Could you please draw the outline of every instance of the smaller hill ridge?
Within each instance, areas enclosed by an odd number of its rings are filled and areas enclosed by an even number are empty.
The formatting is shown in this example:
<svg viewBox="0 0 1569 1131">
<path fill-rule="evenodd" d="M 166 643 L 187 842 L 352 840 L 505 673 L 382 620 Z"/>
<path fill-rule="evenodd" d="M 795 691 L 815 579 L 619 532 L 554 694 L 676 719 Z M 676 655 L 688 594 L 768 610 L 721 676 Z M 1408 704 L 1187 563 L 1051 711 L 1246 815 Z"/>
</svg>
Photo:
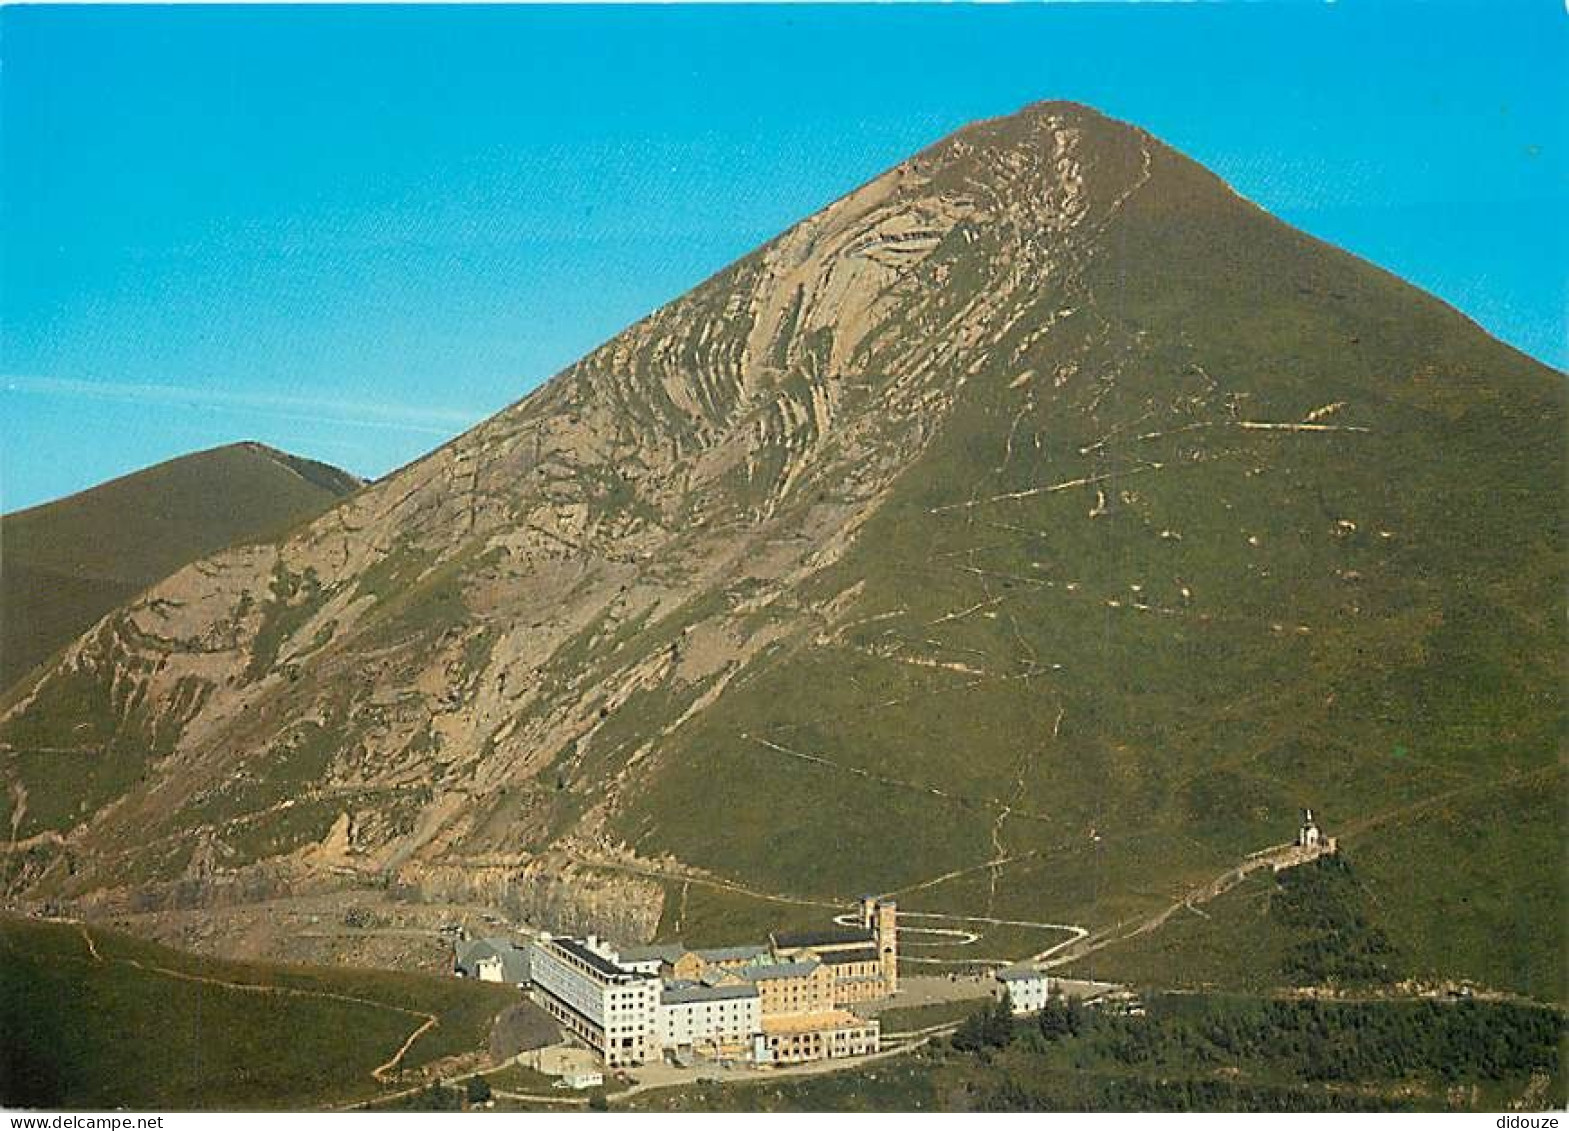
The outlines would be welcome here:
<svg viewBox="0 0 1569 1131">
<path fill-rule="evenodd" d="M 118 605 L 188 563 L 235 543 L 279 535 L 362 486 L 363 481 L 348 472 L 251 441 L 193 453 L 122 477 L 59 500 L 0 516 L 0 688 L 7 687 Z"/>
</svg>

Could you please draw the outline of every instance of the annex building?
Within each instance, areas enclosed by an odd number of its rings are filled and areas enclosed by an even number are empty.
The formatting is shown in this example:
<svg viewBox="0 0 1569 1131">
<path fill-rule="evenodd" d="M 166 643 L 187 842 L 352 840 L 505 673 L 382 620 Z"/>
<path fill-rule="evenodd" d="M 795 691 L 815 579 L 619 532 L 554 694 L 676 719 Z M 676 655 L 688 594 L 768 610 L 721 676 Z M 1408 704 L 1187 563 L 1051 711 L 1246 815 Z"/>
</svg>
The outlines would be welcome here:
<svg viewBox="0 0 1569 1131">
<path fill-rule="evenodd" d="M 1014 966 L 999 971 L 996 975 L 1004 997 L 1014 1014 L 1033 1013 L 1045 1008 L 1050 996 L 1051 982 L 1046 971 L 1027 966 Z"/>
<path fill-rule="evenodd" d="M 529 948 L 502 936 L 478 939 L 459 939 L 455 944 L 453 958 L 453 972 L 459 976 L 485 981 L 506 983 L 526 987 L 530 982 Z"/>
</svg>

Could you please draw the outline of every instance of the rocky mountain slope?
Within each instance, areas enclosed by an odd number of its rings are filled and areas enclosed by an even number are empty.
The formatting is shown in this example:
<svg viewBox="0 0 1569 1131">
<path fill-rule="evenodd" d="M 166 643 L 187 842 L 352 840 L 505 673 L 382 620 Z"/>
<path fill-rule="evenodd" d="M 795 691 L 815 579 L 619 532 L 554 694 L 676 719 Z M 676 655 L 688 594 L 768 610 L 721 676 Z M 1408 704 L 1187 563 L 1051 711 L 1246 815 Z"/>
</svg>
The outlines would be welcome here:
<svg viewBox="0 0 1569 1131">
<path fill-rule="evenodd" d="M 252 443 L 240 443 L 180 457 L 50 503 L 0 516 L 0 689 L 9 686 L 116 607 L 184 565 L 239 541 L 277 536 L 289 526 L 308 519 L 363 485 L 360 479 L 341 470 Z"/>
<path fill-rule="evenodd" d="M 12 897 L 72 899 L 100 908 L 241 898 L 309 885 L 387 883 L 515 899 L 530 915 L 598 901 L 618 908 L 630 934 L 683 920 L 688 877 L 732 894 L 842 899 L 866 890 L 898 892 L 905 907 L 1110 926 L 1292 832 L 1301 805 L 1319 809 L 1331 833 L 1393 827 L 1445 798 L 1560 787 L 1563 377 L 1491 339 L 1453 310 L 1371 266 L 1282 225 L 1146 133 L 1071 104 L 1049 103 L 964 129 L 851 193 L 610 341 L 512 408 L 278 542 L 233 549 L 197 562 L 101 621 L 2 708 Z M 1484 939 L 1541 871 L 1506 865 L 1473 877 L 1454 931 Z"/>
</svg>

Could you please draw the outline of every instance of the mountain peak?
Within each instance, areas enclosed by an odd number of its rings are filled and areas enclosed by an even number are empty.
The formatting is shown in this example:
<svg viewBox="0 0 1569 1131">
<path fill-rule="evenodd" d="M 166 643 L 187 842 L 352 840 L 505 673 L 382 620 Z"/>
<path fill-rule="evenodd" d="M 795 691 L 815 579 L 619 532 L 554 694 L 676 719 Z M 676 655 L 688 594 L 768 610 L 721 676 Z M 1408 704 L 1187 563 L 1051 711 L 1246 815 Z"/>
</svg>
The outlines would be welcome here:
<svg viewBox="0 0 1569 1131">
<path fill-rule="evenodd" d="M 955 133 L 976 132 L 999 132 L 1006 133 L 1042 127 L 1091 128 L 1111 126 L 1123 131 L 1142 133 L 1133 126 L 1110 117 L 1098 109 L 1083 103 L 1062 99 L 1044 99 L 1028 103 L 1010 113 L 968 123 Z"/>
<path fill-rule="evenodd" d="M 1137 146 L 1154 141 L 1146 132 L 1133 125 L 1111 117 L 1088 105 L 1066 100 L 1041 100 L 1026 105 L 1011 113 L 968 123 L 930 146 L 914 159 L 939 155 L 951 159 L 977 149 L 995 150 L 1052 148 L 1061 137 L 1072 137 L 1083 154 L 1108 146 Z"/>
<path fill-rule="evenodd" d="M 824 901 L 894 890 L 948 913 L 1106 926 L 1290 833 L 1302 798 L 1350 823 L 1427 793 L 1434 773 L 1469 779 L 1492 767 L 1553 766 L 1563 641 L 1541 614 L 1561 593 L 1562 381 L 1408 286 L 1245 205 L 1210 174 L 1139 130 L 1072 103 L 1047 102 L 961 130 L 834 202 L 608 341 L 516 405 L 282 539 L 196 562 L 82 636 L 0 719 L 18 797 L 46 797 L 53 781 L 82 781 L 79 801 L 13 818 L 20 835 L 66 837 L 71 854 L 27 856 L 14 887 L 44 897 L 225 900 L 247 890 L 390 876 L 434 895 L 503 891 L 525 916 L 565 916 L 552 875 L 570 866 L 579 925 L 613 901 L 622 934 L 651 933 L 683 876 L 715 877 L 715 890 Z M 1506 886 L 1495 876 L 1466 914 L 1495 905 Z M 1506 703 L 1510 722 L 1496 743 L 1484 726 Z"/>
</svg>

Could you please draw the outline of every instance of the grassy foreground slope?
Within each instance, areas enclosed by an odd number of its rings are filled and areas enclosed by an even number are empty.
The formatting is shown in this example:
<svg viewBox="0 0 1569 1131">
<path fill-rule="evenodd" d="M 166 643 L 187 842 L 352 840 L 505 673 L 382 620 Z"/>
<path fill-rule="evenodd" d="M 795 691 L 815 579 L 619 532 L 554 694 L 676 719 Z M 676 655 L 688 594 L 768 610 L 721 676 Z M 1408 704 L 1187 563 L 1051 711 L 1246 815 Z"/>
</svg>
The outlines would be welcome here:
<svg viewBox="0 0 1569 1131">
<path fill-rule="evenodd" d="M 490 984 L 405 973 L 222 962 L 179 952 L 93 926 L 0 917 L 0 1104 L 8 1107 L 186 1109 L 292 1109 L 334 1106 L 375 1096 L 400 1072 L 449 1056 L 482 1051 L 495 1015 L 518 999 L 515 990 Z"/>
<path fill-rule="evenodd" d="M 0 516 L 0 689 L 11 684 L 116 606 L 187 563 L 236 542 L 272 535 L 317 513 L 361 485 L 357 478 L 334 467 L 244 442 L 184 456 L 114 480 L 61 500 Z"/>
</svg>

